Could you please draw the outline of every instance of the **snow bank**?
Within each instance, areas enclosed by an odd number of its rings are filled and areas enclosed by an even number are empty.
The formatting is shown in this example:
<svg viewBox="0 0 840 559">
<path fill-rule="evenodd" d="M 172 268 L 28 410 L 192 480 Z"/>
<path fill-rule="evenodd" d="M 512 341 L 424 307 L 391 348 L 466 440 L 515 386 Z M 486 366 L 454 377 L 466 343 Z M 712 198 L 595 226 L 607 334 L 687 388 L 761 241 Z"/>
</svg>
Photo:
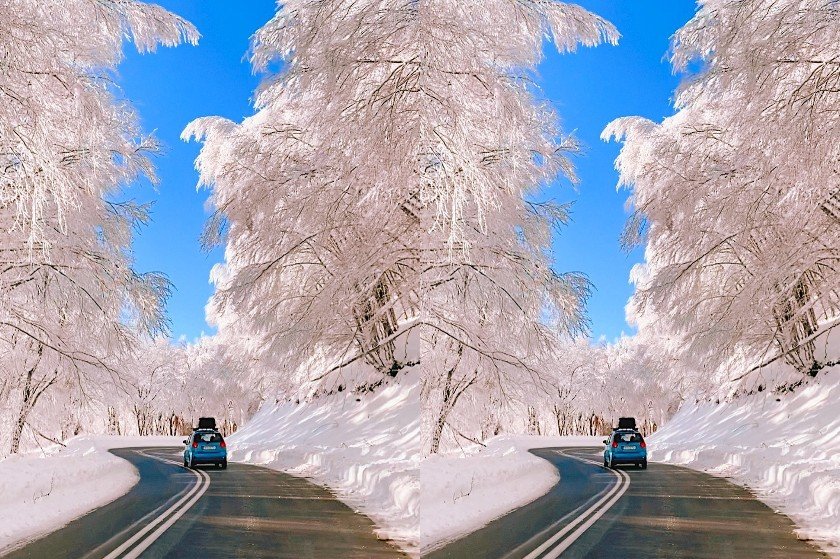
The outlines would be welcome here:
<svg viewBox="0 0 840 559">
<path fill-rule="evenodd" d="M 53 531 L 94 509 L 110 502 L 127 493 L 139 479 L 137 472 L 130 463 L 108 453 L 109 448 L 140 446 L 178 446 L 182 437 L 105 437 L 79 436 L 67 442 L 67 449 L 54 444 L 42 451 L 8 457 L 0 462 L 0 554 Z"/>
<path fill-rule="evenodd" d="M 489 440 L 486 448 L 474 445 L 455 454 L 433 456 L 423 461 L 420 475 L 422 487 L 420 533 L 422 552 L 425 553 L 478 529 L 495 519 L 542 496 L 559 481 L 558 472 L 550 463 L 529 453 L 529 449 L 547 447 L 601 446 L 602 437 L 551 437 L 502 435 Z"/>
<path fill-rule="evenodd" d="M 807 385 L 797 388 L 795 392 L 780 394 L 765 391 L 719 404 L 707 403 L 684 406 L 660 431 L 648 438 L 651 460 L 687 466 L 732 480 L 751 489 L 764 502 L 792 518 L 799 527 L 798 532 L 801 537 L 815 540 L 836 557 L 840 557 L 840 366 L 821 373 Z"/>
<path fill-rule="evenodd" d="M 416 553 L 418 545 L 417 530 L 419 487 L 417 476 L 420 459 L 420 388 L 417 382 L 408 382 L 378 388 L 375 393 L 362 396 L 345 392 L 299 404 L 287 403 L 265 406 L 238 432 L 228 438 L 229 460 L 265 466 L 308 478 L 332 490 L 340 500 L 371 518 L 376 524 L 379 537 L 392 540 L 410 553 Z"/>
</svg>

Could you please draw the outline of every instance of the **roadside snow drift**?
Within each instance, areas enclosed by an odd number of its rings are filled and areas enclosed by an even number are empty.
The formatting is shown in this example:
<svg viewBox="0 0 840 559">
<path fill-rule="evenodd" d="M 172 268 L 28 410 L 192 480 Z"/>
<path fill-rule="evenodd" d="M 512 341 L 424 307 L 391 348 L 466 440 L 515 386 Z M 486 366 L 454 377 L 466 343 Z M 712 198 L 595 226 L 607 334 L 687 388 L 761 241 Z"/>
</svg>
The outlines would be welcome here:
<svg viewBox="0 0 840 559">
<path fill-rule="evenodd" d="M 529 453 L 528 449 L 548 447 L 601 446 L 602 437 L 555 437 L 502 435 L 489 440 L 486 448 L 474 444 L 456 453 L 433 456 L 423 461 L 421 469 L 421 512 L 420 529 L 421 551 L 425 553 L 478 529 L 495 519 L 544 495 L 559 481 L 558 471 L 550 463 Z"/>
<path fill-rule="evenodd" d="M 265 466 L 308 478 L 328 488 L 353 509 L 362 512 L 374 521 L 380 538 L 393 540 L 409 553 L 416 553 L 419 486 L 417 477 L 420 460 L 420 386 L 415 382 L 381 387 L 374 393 L 361 396 L 346 392 L 320 398 L 301 404 L 291 402 L 264 406 L 242 429 L 228 438 L 230 460 Z"/>
<path fill-rule="evenodd" d="M 685 405 L 660 431 L 648 438 L 651 460 L 687 466 L 728 478 L 753 490 L 758 498 L 792 518 L 799 528 L 800 537 L 815 540 L 836 557 L 840 557 L 840 365 L 821 373 L 807 385 L 801 386 L 792 393 L 761 392 L 720 404 L 708 403 Z"/>
<path fill-rule="evenodd" d="M 129 491 L 139 480 L 138 473 L 130 463 L 106 452 L 111 448 L 139 446 L 179 446 L 181 437 L 127 437 L 81 436 L 67 441 L 67 449 L 54 444 L 42 452 L 10 456 L 0 462 L 0 554 L 53 531 L 94 509 L 115 500 Z"/>
</svg>

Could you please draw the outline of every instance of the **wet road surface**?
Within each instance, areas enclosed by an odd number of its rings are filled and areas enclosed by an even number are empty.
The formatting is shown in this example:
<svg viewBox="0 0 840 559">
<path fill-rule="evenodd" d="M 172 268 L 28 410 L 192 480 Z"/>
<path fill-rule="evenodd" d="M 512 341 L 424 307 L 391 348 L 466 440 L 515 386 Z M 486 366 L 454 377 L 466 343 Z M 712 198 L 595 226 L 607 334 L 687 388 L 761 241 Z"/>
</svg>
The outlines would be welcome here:
<svg viewBox="0 0 840 559">
<path fill-rule="evenodd" d="M 139 483 L 123 497 L 72 522 L 63 528 L 10 553 L 4 559 L 83 558 L 87 559 L 176 558 L 227 559 L 237 558 L 340 559 L 388 559 L 405 557 L 395 546 L 376 538 L 372 521 L 354 512 L 326 490 L 303 479 L 260 467 L 231 463 L 225 471 L 209 466 L 192 471 L 181 467 L 180 448 L 152 449 L 120 449 L 111 452 L 133 463 L 140 473 Z"/>
<path fill-rule="evenodd" d="M 811 543 L 797 539 L 792 522 L 756 499 L 750 492 L 723 479 L 682 467 L 650 463 L 647 471 L 625 466 L 616 471 L 603 468 L 600 448 L 558 449 L 533 449 L 534 454 L 551 462 L 560 472 L 561 481 L 543 497 L 492 522 L 482 529 L 424 556 L 428 559 L 549 559 L 553 558 L 702 559 L 800 559 L 829 557 Z"/>
</svg>

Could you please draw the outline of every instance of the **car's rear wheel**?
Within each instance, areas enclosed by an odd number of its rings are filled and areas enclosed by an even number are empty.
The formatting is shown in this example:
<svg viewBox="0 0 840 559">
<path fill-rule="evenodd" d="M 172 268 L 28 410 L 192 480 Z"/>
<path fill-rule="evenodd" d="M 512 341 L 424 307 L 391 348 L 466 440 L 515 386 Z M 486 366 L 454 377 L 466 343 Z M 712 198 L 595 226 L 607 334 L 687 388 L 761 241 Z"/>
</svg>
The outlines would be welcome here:
<svg viewBox="0 0 840 559">
<path fill-rule="evenodd" d="M 220 463 L 220 467 L 223 469 L 227 469 L 227 461 L 225 460 Z"/>
<path fill-rule="evenodd" d="M 607 459 L 608 458 L 604 457 L 603 462 L 603 467 L 606 468 L 608 467 L 608 464 Z"/>
<path fill-rule="evenodd" d="M 641 468 L 643 469 L 647 469 L 647 460 L 646 460 L 641 463 Z"/>
<path fill-rule="evenodd" d="M 193 458 L 192 455 L 189 459 L 188 465 L 187 467 L 191 469 L 194 469 L 195 465 L 195 463 Z"/>
</svg>

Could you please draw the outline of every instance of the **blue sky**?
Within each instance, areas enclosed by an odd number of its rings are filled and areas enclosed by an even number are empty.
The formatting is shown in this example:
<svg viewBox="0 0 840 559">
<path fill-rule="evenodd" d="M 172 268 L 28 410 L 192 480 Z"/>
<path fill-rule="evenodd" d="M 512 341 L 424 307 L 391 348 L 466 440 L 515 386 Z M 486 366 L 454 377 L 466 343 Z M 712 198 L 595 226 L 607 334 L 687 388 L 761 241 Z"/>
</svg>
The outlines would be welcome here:
<svg viewBox="0 0 840 559">
<path fill-rule="evenodd" d="M 168 306 L 173 337 L 190 339 L 213 330 L 204 321 L 204 307 L 213 290 L 208 281 L 210 267 L 223 258 L 220 248 L 205 254 L 197 242 L 206 216 L 207 190 L 196 191 L 197 176 L 193 164 L 199 145 L 178 140 L 186 123 L 199 116 L 220 115 L 237 121 L 252 113 L 252 93 L 259 81 L 245 59 L 251 35 L 275 13 L 274 0 L 234 2 L 223 0 L 156 0 L 160 4 L 194 23 L 203 36 L 198 46 L 159 50 L 156 54 L 140 56 L 128 48 L 118 76 L 125 96 L 136 105 L 145 131 L 153 131 L 166 147 L 165 153 L 156 160 L 160 184 L 157 190 L 144 183 L 127 190 L 127 196 L 143 201 L 154 200 L 153 221 L 139 233 L 135 245 L 138 270 L 166 272 L 176 287 Z M 600 130 L 616 116 L 639 115 L 658 120 L 672 113 L 670 101 L 680 78 L 672 75 L 665 59 L 670 36 L 694 14 L 694 0 L 580 0 L 576 2 L 615 23 L 622 35 L 619 45 L 582 49 L 574 54 L 559 55 L 549 48 L 539 73 L 545 96 L 556 106 L 566 131 L 573 131 L 585 146 L 585 153 L 574 160 L 582 182 L 576 191 L 565 181 L 558 181 L 547 193 L 550 198 L 565 201 L 574 200 L 572 222 L 554 242 L 557 270 L 586 272 L 596 287 L 588 307 L 593 337 L 611 339 L 632 330 L 625 322 L 624 307 L 633 290 L 627 279 L 631 266 L 642 258 L 639 249 L 626 255 L 617 242 L 625 219 L 626 191 L 616 192 L 617 176 L 612 166 L 620 145 L 599 141 Z"/>
</svg>

